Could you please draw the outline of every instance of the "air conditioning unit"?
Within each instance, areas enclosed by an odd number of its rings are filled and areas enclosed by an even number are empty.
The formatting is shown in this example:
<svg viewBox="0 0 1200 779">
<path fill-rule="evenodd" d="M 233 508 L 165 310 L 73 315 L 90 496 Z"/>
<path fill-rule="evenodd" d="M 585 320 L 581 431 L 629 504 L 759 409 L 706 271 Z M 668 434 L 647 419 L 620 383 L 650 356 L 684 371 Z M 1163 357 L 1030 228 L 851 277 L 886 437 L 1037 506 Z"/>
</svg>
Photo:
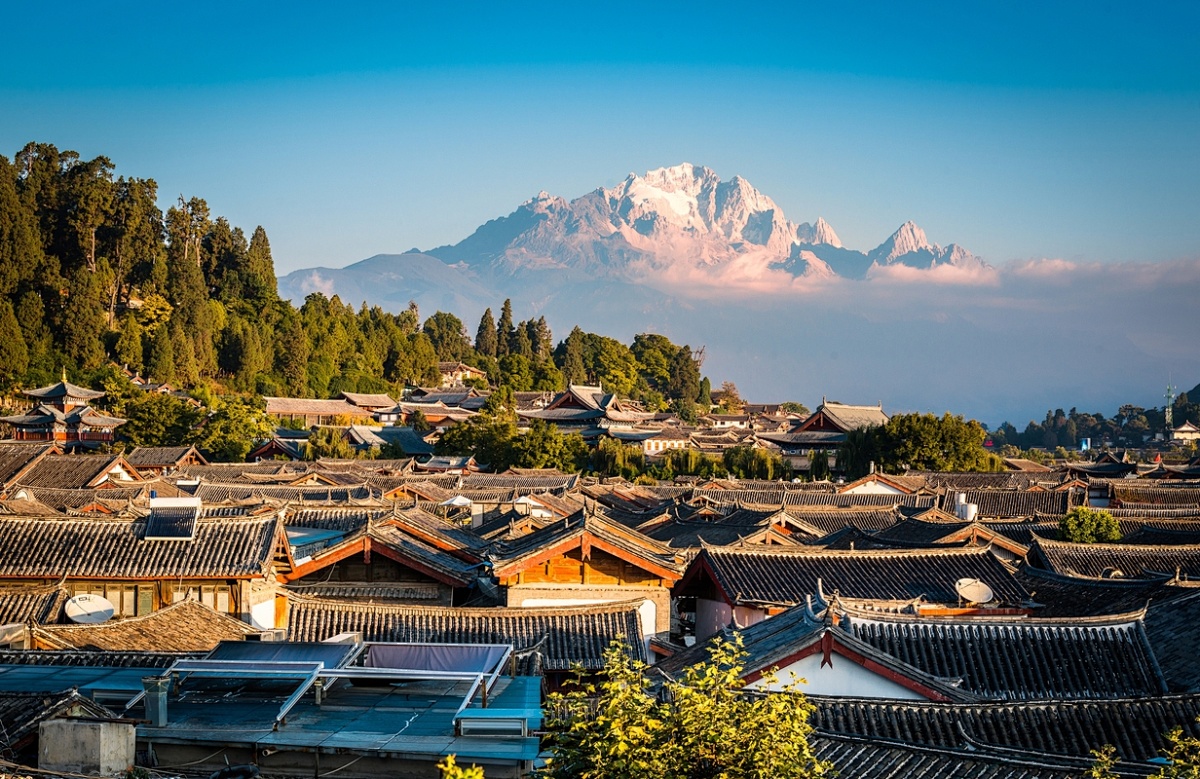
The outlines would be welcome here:
<svg viewBox="0 0 1200 779">
<path fill-rule="evenodd" d="M 267 630 L 252 634 L 248 634 L 245 638 L 246 641 L 273 642 L 283 642 L 287 640 L 287 633 L 286 629 L 280 628 Z"/>
</svg>

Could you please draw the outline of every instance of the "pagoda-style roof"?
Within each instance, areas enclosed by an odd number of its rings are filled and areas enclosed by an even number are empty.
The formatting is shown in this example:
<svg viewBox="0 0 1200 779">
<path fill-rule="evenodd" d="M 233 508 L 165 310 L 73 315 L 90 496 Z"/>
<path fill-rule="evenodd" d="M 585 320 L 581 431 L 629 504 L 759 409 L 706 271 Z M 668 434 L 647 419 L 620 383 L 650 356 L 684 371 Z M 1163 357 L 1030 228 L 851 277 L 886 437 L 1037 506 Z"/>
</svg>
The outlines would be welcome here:
<svg viewBox="0 0 1200 779">
<path fill-rule="evenodd" d="M 0 417 L 0 421 L 24 428 L 45 427 L 57 424 L 71 426 L 82 425 L 95 428 L 111 428 L 124 424 L 127 420 L 103 414 L 87 406 L 78 407 L 65 411 L 50 405 L 41 404 L 26 413 L 12 416 Z"/>
<path fill-rule="evenodd" d="M 37 389 L 23 391 L 23 395 L 45 401 L 60 401 L 66 399 L 81 401 L 87 401 L 97 399 L 105 396 L 105 392 L 87 389 L 71 383 L 64 379 L 56 384 Z"/>
</svg>

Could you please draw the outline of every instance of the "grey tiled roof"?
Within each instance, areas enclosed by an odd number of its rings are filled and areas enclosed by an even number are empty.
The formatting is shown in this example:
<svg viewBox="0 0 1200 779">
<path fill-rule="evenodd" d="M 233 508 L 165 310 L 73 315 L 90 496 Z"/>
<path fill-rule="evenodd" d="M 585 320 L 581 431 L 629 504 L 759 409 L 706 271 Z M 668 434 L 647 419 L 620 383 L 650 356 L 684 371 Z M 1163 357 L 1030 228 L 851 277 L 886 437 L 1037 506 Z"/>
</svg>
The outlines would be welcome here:
<svg viewBox="0 0 1200 779">
<path fill-rule="evenodd" d="M 57 621 L 64 605 L 70 595 L 66 590 L 56 586 L 23 586 L 0 588 L 0 625 L 16 623 L 41 623 Z"/>
<path fill-rule="evenodd" d="M 291 607 L 289 641 L 320 641 L 342 632 L 359 631 L 365 641 L 509 643 L 518 651 L 539 647 L 547 670 L 566 671 L 576 663 L 593 670 L 603 667 L 603 652 L 616 637 L 628 639 L 634 656 L 645 660 L 641 629 L 639 602 L 556 608 L 450 608 L 384 605 L 294 597 Z"/>
<path fill-rule="evenodd" d="M 31 736 L 36 736 L 39 726 L 43 721 L 60 716 L 84 716 L 103 719 L 116 719 L 118 715 L 81 694 L 75 688 L 57 692 L 42 691 L 26 692 L 0 691 L 0 752 L 6 753 L 6 758 L 11 756 L 10 750 Z"/>
<path fill-rule="evenodd" d="M 852 551 L 813 549 L 780 550 L 723 548 L 703 550 L 692 563 L 684 579 L 691 581 L 702 565 L 710 573 L 722 591 L 737 604 L 797 605 L 820 590 L 827 595 L 837 592 L 842 598 L 890 601 L 909 601 L 923 598 L 933 603 L 957 603 L 960 599 L 953 585 L 961 578 L 978 579 L 990 585 L 999 603 L 1018 604 L 1028 600 L 1028 593 L 987 549 Z"/>
<path fill-rule="evenodd" d="M 77 649 L 102 651 L 191 652 L 212 650 L 221 640 L 244 640 L 246 636 L 260 632 L 248 624 L 194 601 L 182 601 L 146 615 L 114 620 L 99 624 L 75 625 L 45 625 L 34 628 L 35 641 L 60 649 Z"/>
<path fill-rule="evenodd" d="M 1140 621 L 1117 618 L 1101 622 L 1054 622 L 1042 620 L 999 622 L 974 620 L 906 619 L 898 616 L 889 618 L 853 618 L 848 629 L 856 638 L 889 655 L 939 678 L 960 680 L 959 688 L 989 699 L 1020 700 L 1133 697 L 1165 694 L 1167 688 Z"/>
<path fill-rule="evenodd" d="M 816 708 L 810 724 L 822 731 L 949 748 L 970 748 L 974 744 L 1088 758 L 1091 751 L 1111 743 L 1123 761 L 1146 761 L 1159 756 L 1166 743 L 1165 733 L 1178 726 L 1190 737 L 1200 736 L 1200 695 L 1176 695 L 1150 698 L 987 703 L 944 703 L 866 699 L 809 697 Z"/>
<path fill-rule="evenodd" d="M 101 577 L 119 579 L 167 578 L 180 576 L 233 578 L 262 576 L 270 565 L 276 545 L 277 519 L 273 516 L 265 519 L 206 519 L 198 521 L 193 541 L 143 541 L 144 520 L 138 519 L 51 517 L 21 518 L 9 517 L 0 521 L 0 577 Z"/>
<path fill-rule="evenodd" d="M 1087 579 L 1057 574 L 1024 564 L 1014 575 L 1029 590 L 1033 601 L 1040 605 L 1035 612 L 1036 616 L 1066 618 L 1126 614 L 1146 608 L 1147 604 L 1164 602 L 1185 596 L 1193 591 L 1189 588 L 1174 585 L 1162 580 L 1128 579 Z"/>
<path fill-rule="evenodd" d="M 1088 577 L 1163 578 L 1173 576 L 1178 572 L 1190 579 L 1200 579 L 1200 545 L 1142 546 L 1118 543 L 1079 544 L 1041 539 L 1032 545 L 1029 557 L 1031 562 L 1039 567 L 1059 573 Z"/>
<path fill-rule="evenodd" d="M 1090 761 L 1075 761 L 1038 755 L 1025 756 L 1011 753 L 1005 755 L 982 753 L 977 750 L 951 750 L 914 746 L 897 742 L 886 742 L 875 739 L 832 735 L 821 733 L 811 739 L 815 755 L 832 763 L 840 776 L 858 779 L 946 779 L 950 777 L 957 779 L 1075 779 L 1090 765 Z"/>
<path fill-rule="evenodd" d="M 1083 502 L 1083 495 L 1078 491 L 1039 492 L 1008 490 L 970 490 L 946 492 L 941 508 L 949 513 L 954 513 L 957 495 L 964 495 L 966 503 L 978 505 L 978 519 L 1004 519 L 1031 518 L 1047 515 L 1062 515 Z"/>
<path fill-rule="evenodd" d="M 1195 590 L 1184 597 L 1151 602 L 1145 618 L 1146 631 L 1164 674 L 1172 691 L 1200 692 L 1200 665 L 1197 661 L 1197 648 L 1200 644 L 1200 590 Z"/>
</svg>

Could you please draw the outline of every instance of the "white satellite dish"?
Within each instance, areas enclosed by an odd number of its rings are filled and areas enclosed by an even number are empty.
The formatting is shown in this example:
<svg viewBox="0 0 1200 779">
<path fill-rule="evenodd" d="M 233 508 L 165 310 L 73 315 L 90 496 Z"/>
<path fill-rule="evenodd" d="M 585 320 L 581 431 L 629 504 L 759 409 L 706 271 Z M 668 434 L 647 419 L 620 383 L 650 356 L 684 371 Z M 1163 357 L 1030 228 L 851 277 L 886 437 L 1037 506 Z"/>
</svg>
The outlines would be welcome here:
<svg viewBox="0 0 1200 779">
<path fill-rule="evenodd" d="M 962 578 L 955 583 L 955 590 L 964 601 L 982 604 L 990 602 L 995 598 L 994 593 L 990 586 L 978 579 L 970 578 Z"/>
<path fill-rule="evenodd" d="M 80 594 L 69 599 L 65 605 L 65 615 L 73 622 L 81 624 L 97 624 L 106 622 L 114 616 L 115 608 L 111 602 L 102 596 L 87 594 Z"/>
</svg>

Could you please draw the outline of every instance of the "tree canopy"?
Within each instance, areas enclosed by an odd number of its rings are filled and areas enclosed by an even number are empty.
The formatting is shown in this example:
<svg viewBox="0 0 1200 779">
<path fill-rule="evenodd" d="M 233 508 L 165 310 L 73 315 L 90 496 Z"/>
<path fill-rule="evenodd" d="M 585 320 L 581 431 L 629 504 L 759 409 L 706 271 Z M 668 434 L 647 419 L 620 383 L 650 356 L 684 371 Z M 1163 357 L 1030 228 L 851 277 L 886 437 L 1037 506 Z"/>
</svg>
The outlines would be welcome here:
<svg viewBox="0 0 1200 779">
<path fill-rule="evenodd" d="M 1060 536 L 1061 540 L 1079 543 L 1115 542 L 1121 539 L 1120 525 L 1110 512 L 1078 505 L 1062 517 L 1059 523 Z"/>
<path fill-rule="evenodd" d="M 746 655 L 738 635 L 730 640 L 717 641 L 710 647 L 708 660 L 686 669 L 677 680 L 668 681 L 663 695 L 652 694 L 645 664 L 632 659 L 618 640 L 605 653 L 605 668 L 598 682 L 585 681 L 581 673 L 571 692 L 551 694 L 548 703 L 551 759 L 543 774 L 547 779 L 687 779 L 718 776 L 724 779 L 793 778 L 833 776 L 832 766 L 817 759 L 808 741 L 813 729 L 808 720 L 813 709 L 794 684 L 782 692 L 748 693 L 741 679 Z"/>
</svg>

